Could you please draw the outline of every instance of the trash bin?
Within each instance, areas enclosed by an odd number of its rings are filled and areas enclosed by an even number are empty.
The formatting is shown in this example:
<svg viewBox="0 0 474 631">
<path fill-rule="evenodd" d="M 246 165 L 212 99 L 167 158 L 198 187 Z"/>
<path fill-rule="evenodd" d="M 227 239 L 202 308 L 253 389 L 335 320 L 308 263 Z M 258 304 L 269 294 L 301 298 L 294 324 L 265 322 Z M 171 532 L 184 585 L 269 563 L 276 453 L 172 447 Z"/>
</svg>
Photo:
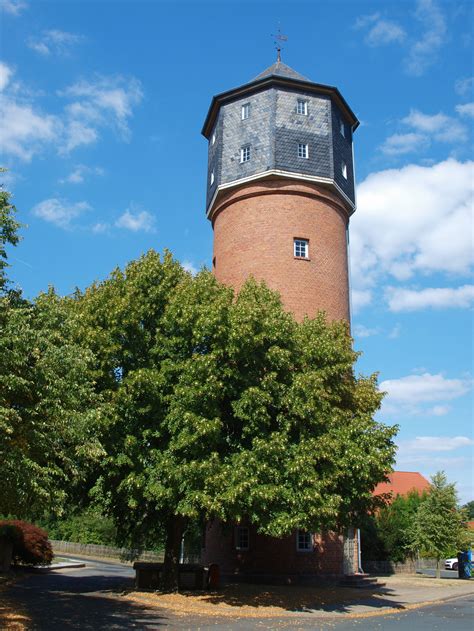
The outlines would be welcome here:
<svg viewBox="0 0 474 631">
<path fill-rule="evenodd" d="M 471 575 L 471 551 L 464 551 L 457 554 L 458 562 L 458 577 L 462 579 L 470 579 Z"/>
</svg>

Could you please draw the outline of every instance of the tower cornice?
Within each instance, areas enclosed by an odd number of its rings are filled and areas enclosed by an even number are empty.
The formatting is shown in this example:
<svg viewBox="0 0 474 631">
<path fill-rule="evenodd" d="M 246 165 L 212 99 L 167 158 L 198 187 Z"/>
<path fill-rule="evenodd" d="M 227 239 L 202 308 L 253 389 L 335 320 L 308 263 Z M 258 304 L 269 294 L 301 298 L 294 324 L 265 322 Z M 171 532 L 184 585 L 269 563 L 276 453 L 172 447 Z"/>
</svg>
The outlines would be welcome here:
<svg viewBox="0 0 474 631">
<path fill-rule="evenodd" d="M 282 178 L 286 181 L 295 180 L 301 182 L 306 182 L 319 185 L 327 189 L 339 197 L 341 206 L 344 208 L 348 218 L 355 212 L 355 205 L 333 179 L 290 172 L 274 169 L 230 182 L 218 186 L 209 205 L 207 212 L 207 217 L 212 221 L 215 214 L 216 205 L 219 206 L 218 199 L 225 193 L 234 188 L 236 189 L 246 184 L 263 180 Z"/>
</svg>

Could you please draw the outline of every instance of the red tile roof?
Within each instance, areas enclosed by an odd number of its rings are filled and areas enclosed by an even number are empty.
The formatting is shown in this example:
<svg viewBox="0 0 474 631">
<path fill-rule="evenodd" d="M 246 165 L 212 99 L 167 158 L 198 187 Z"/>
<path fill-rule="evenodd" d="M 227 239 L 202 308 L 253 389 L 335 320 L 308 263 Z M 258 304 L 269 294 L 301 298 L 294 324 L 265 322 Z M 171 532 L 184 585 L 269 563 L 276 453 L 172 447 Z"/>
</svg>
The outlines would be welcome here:
<svg viewBox="0 0 474 631">
<path fill-rule="evenodd" d="M 400 495 L 406 495 L 411 491 L 415 490 L 420 494 L 425 490 L 429 490 L 431 484 L 419 472 L 409 472 L 395 471 L 388 475 L 389 482 L 378 483 L 373 492 L 374 495 L 379 495 L 385 493 L 391 493 L 393 497 Z"/>
</svg>

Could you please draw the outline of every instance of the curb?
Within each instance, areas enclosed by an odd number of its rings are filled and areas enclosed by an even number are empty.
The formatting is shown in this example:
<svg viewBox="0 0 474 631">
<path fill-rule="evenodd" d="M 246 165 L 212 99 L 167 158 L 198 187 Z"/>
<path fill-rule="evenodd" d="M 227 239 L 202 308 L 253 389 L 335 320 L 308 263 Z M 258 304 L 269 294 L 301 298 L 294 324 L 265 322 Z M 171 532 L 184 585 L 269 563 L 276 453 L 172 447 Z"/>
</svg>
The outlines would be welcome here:
<svg viewBox="0 0 474 631">
<path fill-rule="evenodd" d="M 64 562 L 60 563 L 52 564 L 48 566 L 34 566 L 34 570 L 37 572 L 46 572 L 56 570 L 77 568 L 81 568 L 86 567 L 86 563 L 82 561 L 76 560 L 72 560 L 69 562 Z"/>
</svg>

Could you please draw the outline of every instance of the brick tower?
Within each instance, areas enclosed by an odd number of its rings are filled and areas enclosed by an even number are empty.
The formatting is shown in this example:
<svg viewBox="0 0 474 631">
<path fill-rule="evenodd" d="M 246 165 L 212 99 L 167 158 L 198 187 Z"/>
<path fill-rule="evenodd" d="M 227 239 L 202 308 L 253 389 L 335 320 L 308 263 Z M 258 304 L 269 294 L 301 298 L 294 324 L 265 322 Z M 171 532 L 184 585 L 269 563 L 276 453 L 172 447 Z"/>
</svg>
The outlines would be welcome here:
<svg viewBox="0 0 474 631">
<path fill-rule="evenodd" d="M 239 289 L 248 276 L 252 275 L 280 293 L 285 307 L 300 321 L 306 315 L 313 317 L 318 310 L 324 310 L 330 319 L 350 319 L 348 260 L 347 251 L 349 219 L 355 208 L 352 135 L 359 122 L 337 88 L 315 83 L 302 76 L 279 60 L 249 83 L 215 96 L 212 100 L 202 131 L 209 142 L 207 199 L 207 213 L 214 230 L 213 270 L 218 280 Z M 309 533 L 298 531 L 288 537 L 277 539 L 260 535 L 250 522 L 224 526 L 214 521 L 207 526 L 203 542 L 202 559 L 204 563 L 219 563 L 223 576 L 267 580 L 297 581 L 309 576 L 350 574 L 358 570 L 358 544 L 353 528 L 346 533 Z"/>
<path fill-rule="evenodd" d="M 213 269 L 217 279 L 238 289 L 249 275 L 265 280 L 269 287 L 280 292 L 285 308 L 301 319 L 306 315 L 313 317 L 319 309 L 325 310 L 330 319 L 349 319 L 349 296 L 347 238 L 349 218 L 355 209 L 352 134 L 359 122 L 337 88 L 311 82 L 279 60 L 249 83 L 215 96 L 212 100 L 202 132 L 209 142 L 207 204 L 207 214 L 214 228 Z"/>
</svg>

